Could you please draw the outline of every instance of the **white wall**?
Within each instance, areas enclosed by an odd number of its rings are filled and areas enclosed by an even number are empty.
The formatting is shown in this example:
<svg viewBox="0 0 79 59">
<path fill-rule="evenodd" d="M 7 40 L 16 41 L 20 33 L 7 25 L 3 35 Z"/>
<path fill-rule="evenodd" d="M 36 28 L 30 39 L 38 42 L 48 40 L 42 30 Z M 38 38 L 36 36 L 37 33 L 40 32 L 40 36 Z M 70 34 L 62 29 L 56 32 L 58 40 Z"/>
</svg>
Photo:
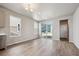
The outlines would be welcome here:
<svg viewBox="0 0 79 59">
<path fill-rule="evenodd" d="M 10 15 L 10 26 L 18 26 L 16 25 L 21 23 L 21 18 L 15 17 L 17 16 Z"/>
<path fill-rule="evenodd" d="M 39 32 L 39 28 L 37 27 L 39 27 L 39 23 L 36 21 L 34 21 L 34 38 L 38 37 Z"/>
<path fill-rule="evenodd" d="M 52 19 L 53 25 L 53 31 L 52 29 L 53 33 L 53 40 L 59 40 L 60 36 L 59 31 L 59 21 L 54 19 Z"/>
<path fill-rule="evenodd" d="M 33 24 L 34 21 L 29 18 L 26 17 L 22 19 L 21 26 L 22 27 L 21 30 L 21 36 L 17 37 L 8 37 L 7 41 L 7 45 L 15 44 L 16 43 L 23 42 L 29 40 L 34 39 L 34 22 Z"/>
<path fill-rule="evenodd" d="M 22 15 L 21 15 L 17 13 L 2 7 L 0 7 L 0 10 L 3 10 L 5 13 L 5 17 L 6 15 L 5 19 L 6 21 L 5 22 L 6 24 L 4 28 L 0 28 L 1 32 L 0 30 L 0 33 L 6 33 L 7 35 L 7 40 L 6 44 L 9 45 L 15 44 L 16 43 L 23 42 L 29 40 L 35 39 L 37 36 L 38 35 L 34 35 L 34 20 L 32 18 Z M 9 33 L 10 35 L 10 15 L 17 16 L 15 17 L 21 18 L 21 28 L 22 26 L 21 31 L 21 36 L 15 37 L 10 37 Z"/>
<path fill-rule="evenodd" d="M 73 41 L 75 45 L 79 48 L 79 6 L 78 8 L 75 12 L 73 16 Z"/>
<path fill-rule="evenodd" d="M 52 19 L 48 19 L 48 21 L 50 21 L 54 24 L 52 25 L 53 27 L 53 32 L 52 30 L 53 34 L 53 40 L 60 40 L 60 25 L 59 21 L 62 20 L 68 19 L 69 29 L 69 42 L 72 42 L 73 40 L 73 23 L 72 16 L 64 16 L 60 17 Z"/>
<path fill-rule="evenodd" d="M 53 19 L 56 21 L 54 22 L 55 24 L 54 28 L 55 27 L 54 31 L 55 29 L 55 37 L 58 37 L 58 41 L 60 38 L 60 20 L 63 20 L 68 19 L 69 29 L 69 42 L 72 42 L 73 40 L 73 25 L 72 27 L 73 23 L 72 16 L 64 16 L 56 19 Z"/>
</svg>

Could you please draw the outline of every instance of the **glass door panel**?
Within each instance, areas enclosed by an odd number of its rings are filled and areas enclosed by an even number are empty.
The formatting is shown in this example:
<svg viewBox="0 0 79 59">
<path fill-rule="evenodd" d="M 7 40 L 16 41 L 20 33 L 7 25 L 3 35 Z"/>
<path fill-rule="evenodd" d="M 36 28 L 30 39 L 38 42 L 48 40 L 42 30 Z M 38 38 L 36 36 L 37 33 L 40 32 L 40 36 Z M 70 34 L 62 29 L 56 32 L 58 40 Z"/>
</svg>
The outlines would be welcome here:
<svg viewBox="0 0 79 59">
<path fill-rule="evenodd" d="M 43 24 L 45 23 L 41 24 L 41 33 L 42 37 L 47 38 L 52 38 L 52 24 Z"/>
<path fill-rule="evenodd" d="M 47 24 L 46 29 L 47 33 L 45 34 L 47 34 L 47 38 L 52 38 L 52 25 L 51 24 Z"/>
<path fill-rule="evenodd" d="M 45 39 L 46 35 L 46 24 L 41 24 L 41 33 L 42 37 L 44 37 Z"/>
</svg>

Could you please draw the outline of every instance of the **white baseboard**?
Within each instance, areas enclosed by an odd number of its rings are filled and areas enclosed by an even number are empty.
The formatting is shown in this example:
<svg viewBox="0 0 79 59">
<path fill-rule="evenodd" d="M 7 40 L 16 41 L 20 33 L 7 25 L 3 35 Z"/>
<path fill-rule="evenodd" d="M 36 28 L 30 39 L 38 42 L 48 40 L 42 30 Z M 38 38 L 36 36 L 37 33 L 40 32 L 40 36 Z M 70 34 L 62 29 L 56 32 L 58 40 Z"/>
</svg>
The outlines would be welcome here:
<svg viewBox="0 0 79 59">
<path fill-rule="evenodd" d="M 75 41 L 73 41 L 73 42 L 78 49 L 79 49 L 79 44 Z"/>
<path fill-rule="evenodd" d="M 22 41 L 17 41 L 6 45 L 8 46 L 20 43 L 24 42 L 29 41 L 29 40 L 26 40 Z M 29 39 L 32 40 L 34 39 Z"/>
<path fill-rule="evenodd" d="M 72 39 L 71 41 L 70 39 L 69 42 L 73 43 Z"/>
</svg>

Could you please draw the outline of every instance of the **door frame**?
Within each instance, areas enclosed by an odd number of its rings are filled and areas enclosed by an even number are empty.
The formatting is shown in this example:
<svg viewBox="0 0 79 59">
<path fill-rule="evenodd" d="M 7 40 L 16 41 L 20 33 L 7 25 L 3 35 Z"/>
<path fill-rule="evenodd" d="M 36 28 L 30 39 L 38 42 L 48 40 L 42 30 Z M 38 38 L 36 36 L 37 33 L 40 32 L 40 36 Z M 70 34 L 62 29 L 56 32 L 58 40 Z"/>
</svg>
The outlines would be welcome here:
<svg viewBox="0 0 79 59">
<path fill-rule="evenodd" d="M 61 21 L 63 22 L 67 21 L 67 38 L 68 40 L 66 41 L 69 41 L 69 26 L 68 19 L 64 19 L 64 20 L 60 20 L 59 23 L 59 27 L 61 25 Z M 59 28 L 60 33 L 61 35 L 61 30 Z M 61 37 L 60 35 L 60 39 L 61 41 Z"/>
</svg>

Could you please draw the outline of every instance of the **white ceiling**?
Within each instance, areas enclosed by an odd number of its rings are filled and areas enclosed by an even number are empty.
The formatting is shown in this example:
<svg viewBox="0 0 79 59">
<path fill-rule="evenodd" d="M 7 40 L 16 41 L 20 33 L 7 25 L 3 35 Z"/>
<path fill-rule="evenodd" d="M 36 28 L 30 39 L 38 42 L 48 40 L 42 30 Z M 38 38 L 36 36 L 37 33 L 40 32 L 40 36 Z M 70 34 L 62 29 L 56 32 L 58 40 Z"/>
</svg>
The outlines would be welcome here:
<svg viewBox="0 0 79 59">
<path fill-rule="evenodd" d="M 32 4 L 32 6 L 34 10 L 32 13 L 25 10 L 26 4 L 20 3 L 1 3 L 0 5 L 1 5 L 7 8 L 19 13 L 23 15 L 29 16 L 34 18 L 34 19 L 39 21 L 42 20 L 53 18 L 66 15 L 72 14 L 76 9 L 79 5 L 78 3 L 44 3 Z"/>
</svg>

